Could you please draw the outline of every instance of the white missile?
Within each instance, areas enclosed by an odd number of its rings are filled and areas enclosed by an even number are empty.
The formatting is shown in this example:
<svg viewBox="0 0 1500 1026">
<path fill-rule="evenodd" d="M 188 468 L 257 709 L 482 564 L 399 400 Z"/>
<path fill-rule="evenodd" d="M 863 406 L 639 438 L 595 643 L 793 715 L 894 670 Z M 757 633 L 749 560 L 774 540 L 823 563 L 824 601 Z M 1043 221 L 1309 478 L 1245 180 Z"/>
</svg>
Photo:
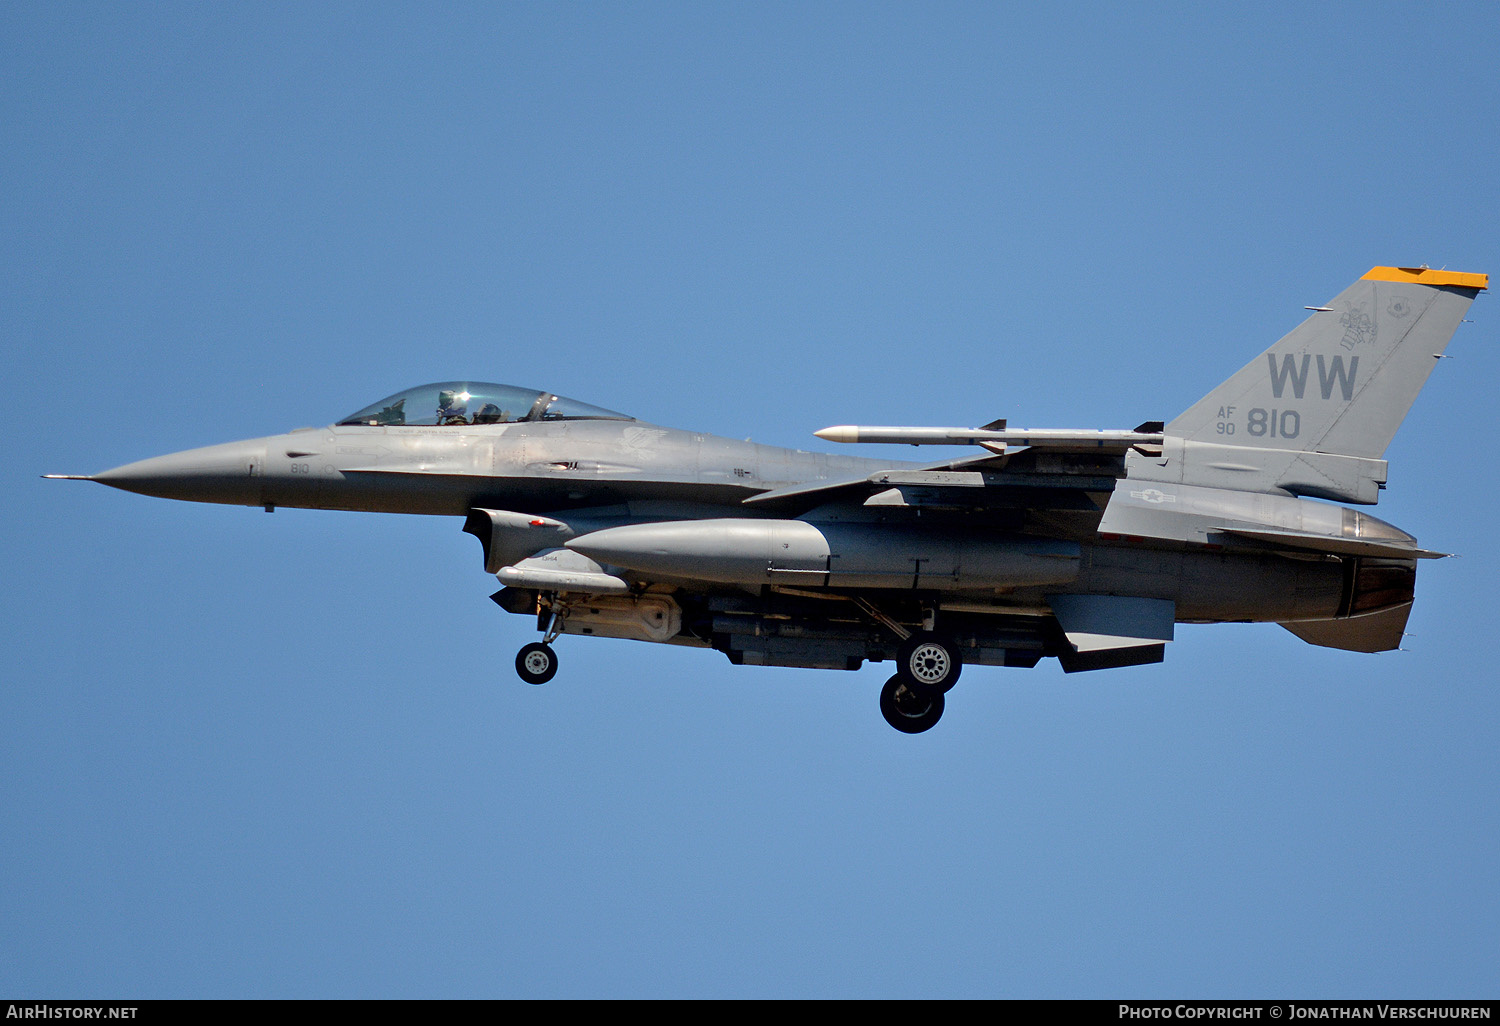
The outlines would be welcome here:
<svg viewBox="0 0 1500 1026">
<path fill-rule="evenodd" d="M 925 445 L 982 445 L 986 447 L 1027 447 L 1072 450 L 1089 450 L 1100 449 L 1122 451 L 1138 445 L 1161 445 L 1165 438 L 1160 429 L 1154 431 L 1039 429 L 837 425 L 814 432 L 819 437 L 832 442 Z"/>
</svg>

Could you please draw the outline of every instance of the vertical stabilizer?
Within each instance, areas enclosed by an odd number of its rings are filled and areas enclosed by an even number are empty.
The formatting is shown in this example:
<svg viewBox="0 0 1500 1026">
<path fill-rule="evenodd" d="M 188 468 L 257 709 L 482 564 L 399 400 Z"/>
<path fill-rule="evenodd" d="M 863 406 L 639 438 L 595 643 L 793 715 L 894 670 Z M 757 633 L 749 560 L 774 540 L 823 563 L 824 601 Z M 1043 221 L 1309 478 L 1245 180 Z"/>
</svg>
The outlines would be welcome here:
<svg viewBox="0 0 1500 1026">
<path fill-rule="evenodd" d="M 1415 268 L 1375 267 L 1245 367 L 1166 426 L 1166 434 L 1197 443 L 1380 459 L 1476 294 L 1487 287 L 1488 275 Z"/>
</svg>

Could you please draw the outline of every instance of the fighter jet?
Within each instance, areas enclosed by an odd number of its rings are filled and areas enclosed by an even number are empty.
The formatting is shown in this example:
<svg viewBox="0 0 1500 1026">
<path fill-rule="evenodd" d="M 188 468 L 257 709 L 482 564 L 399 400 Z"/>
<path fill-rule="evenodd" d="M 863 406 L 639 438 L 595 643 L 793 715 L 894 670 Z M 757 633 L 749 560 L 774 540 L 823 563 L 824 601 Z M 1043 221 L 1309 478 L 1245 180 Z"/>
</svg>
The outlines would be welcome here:
<svg viewBox="0 0 1500 1026">
<path fill-rule="evenodd" d="M 1124 430 L 1021 430 L 998 420 L 978 428 L 836 426 L 815 433 L 828 441 L 969 447 L 965 454 L 931 462 L 900 462 L 784 449 L 655 425 L 545 391 L 474 381 L 434 383 L 396 393 L 328 426 L 180 452 L 80 477 L 144 495 L 207 502 L 461 517 L 502 588 L 491 597 L 505 611 L 534 619 L 540 640 L 521 647 L 515 666 L 524 682 L 543 685 L 558 671 L 554 641 L 568 634 L 713 648 L 738 665 L 856 669 L 866 662 L 895 661 L 878 706 L 896 730 L 919 734 L 937 723 L 963 666 L 1031 667 L 1054 656 L 1067 673 L 1161 662 L 1177 623 L 1275 622 L 1313 645 L 1366 653 L 1397 648 L 1411 609 L 1418 561 L 1444 555 L 1418 547 L 1415 537 L 1350 505 L 1374 505 L 1388 478 L 1383 453 L 1488 275 L 1377 266 L 1177 418 Z"/>
</svg>

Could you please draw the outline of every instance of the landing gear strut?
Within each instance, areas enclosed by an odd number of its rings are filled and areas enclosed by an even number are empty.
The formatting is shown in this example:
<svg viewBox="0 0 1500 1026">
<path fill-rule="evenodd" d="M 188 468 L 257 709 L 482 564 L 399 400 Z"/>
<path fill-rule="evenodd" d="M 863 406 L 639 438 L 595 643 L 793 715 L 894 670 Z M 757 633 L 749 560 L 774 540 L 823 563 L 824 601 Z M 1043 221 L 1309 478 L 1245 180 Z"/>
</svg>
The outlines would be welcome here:
<svg viewBox="0 0 1500 1026">
<path fill-rule="evenodd" d="M 900 673 L 888 679 L 883 687 L 880 696 L 880 709 L 887 722 L 898 731 L 911 734 L 923 732 L 934 726 L 942 716 L 945 700 L 942 692 L 921 692 L 910 687 Z"/>
<path fill-rule="evenodd" d="M 561 633 L 566 615 L 566 609 L 554 595 L 551 605 L 551 613 L 542 641 L 530 643 L 522 647 L 517 655 L 515 663 L 518 675 L 528 684 L 537 685 L 545 684 L 553 678 L 558 668 L 558 658 L 550 643 Z"/>
</svg>

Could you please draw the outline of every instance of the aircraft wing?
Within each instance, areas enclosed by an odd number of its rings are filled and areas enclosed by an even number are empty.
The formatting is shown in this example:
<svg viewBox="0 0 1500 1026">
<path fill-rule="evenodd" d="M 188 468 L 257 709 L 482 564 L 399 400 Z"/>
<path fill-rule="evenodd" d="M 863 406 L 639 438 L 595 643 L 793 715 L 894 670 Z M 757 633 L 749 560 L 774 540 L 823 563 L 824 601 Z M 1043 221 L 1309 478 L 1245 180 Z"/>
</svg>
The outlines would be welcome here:
<svg viewBox="0 0 1500 1026">
<path fill-rule="evenodd" d="M 795 515 L 828 504 L 921 507 L 964 510 L 1067 510 L 1091 513 L 1096 521 L 1117 481 L 1124 476 L 1124 453 L 1105 450 L 1074 451 L 1055 449 L 1029 448 L 1002 454 L 990 453 L 922 464 L 902 464 L 871 474 L 830 481 L 803 483 L 761 493 L 743 500 L 745 505 Z"/>
</svg>

